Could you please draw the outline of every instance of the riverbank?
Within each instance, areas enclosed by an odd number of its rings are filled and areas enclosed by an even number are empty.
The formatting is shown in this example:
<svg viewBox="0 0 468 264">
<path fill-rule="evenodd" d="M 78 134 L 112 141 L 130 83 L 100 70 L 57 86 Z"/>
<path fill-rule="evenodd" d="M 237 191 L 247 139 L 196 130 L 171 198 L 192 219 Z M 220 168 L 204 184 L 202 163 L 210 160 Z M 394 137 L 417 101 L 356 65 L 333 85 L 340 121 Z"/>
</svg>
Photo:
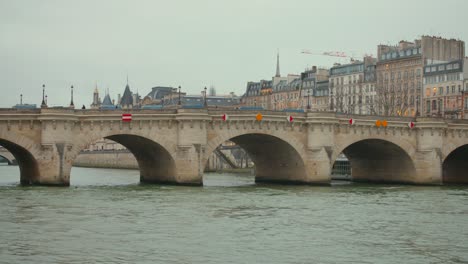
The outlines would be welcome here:
<svg viewBox="0 0 468 264">
<path fill-rule="evenodd" d="M 73 164 L 74 167 L 95 168 L 124 169 L 138 170 L 139 168 L 138 164 L 132 153 L 124 150 L 120 151 L 108 151 L 104 150 L 102 151 L 97 151 L 83 152 L 78 155 Z M 228 169 L 214 170 L 208 170 L 204 172 L 230 173 L 253 174 L 255 169 L 251 168 L 239 168 L 235 169 L 227 168 Z"/>
<path fill-rule="evenodd" d="M 132 153 L 128 151 L 101 151 L 83 152 L 78 155 L 73 164 L 73 166 L 77 167 L 98 168 L 123 169 L 139 169 L 138 163 Z"/>
</svg>

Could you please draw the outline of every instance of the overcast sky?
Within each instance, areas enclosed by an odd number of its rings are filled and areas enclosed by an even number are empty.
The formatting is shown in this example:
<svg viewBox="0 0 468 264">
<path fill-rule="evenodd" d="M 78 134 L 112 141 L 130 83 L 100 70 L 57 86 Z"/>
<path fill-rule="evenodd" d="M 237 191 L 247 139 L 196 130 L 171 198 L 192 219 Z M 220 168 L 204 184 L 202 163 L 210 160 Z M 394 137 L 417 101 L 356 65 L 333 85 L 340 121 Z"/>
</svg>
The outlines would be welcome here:
<svg viewBox="0 0 468 264">
<path fill-rule="evenodd" d="M 123 93 L 128 73 L 131 90 L 144 96 L 155 86 L 182 86 L 182 90 L 196 95 L 205 87 L 215 86 L 218 94 L 226 94 L 232 91 L 239 95 L 244 93 L 247 81 L 256 81 L 270 78 L 275 74 L 276 52 L 280 53 L 281 75 L 296 74 L 313 65 L 330 67 L 339 58 L 301 54 L 301 50 L 308 49 L 316 52 L 331 51 L 343 51 L 357 56 L 367 53 L 376 54 L 377 44 L 395 44 L 401 40 L 413 40 L 422 35 L 431 35 L 468 40 L 468 28 L 466 24 L 468 1 L 461 0 L 383 1 L 372 0 L 338 1 L 334 0 L 320 1 L 307 0 L 303 1 L 245 0 L 226 1 L 214 0 L 180 1 L 162 1 L 84 0 L 76 1 L 56 0 L 44 1 L 0 0 L 0 77 L 2 97 L 0 101 L 0 107 L 10 107 L 19 102 L 20 93 L 24 95 L 23 103 L 41 104 L 42 84 L 46 84 L 49 106 L 68 105 L 70 100 L 70 85 L 75 86 L 75 105 L 90 104 L 96 82 L 101 94 L 109 87 L 112 99 Z"/>
</svg>

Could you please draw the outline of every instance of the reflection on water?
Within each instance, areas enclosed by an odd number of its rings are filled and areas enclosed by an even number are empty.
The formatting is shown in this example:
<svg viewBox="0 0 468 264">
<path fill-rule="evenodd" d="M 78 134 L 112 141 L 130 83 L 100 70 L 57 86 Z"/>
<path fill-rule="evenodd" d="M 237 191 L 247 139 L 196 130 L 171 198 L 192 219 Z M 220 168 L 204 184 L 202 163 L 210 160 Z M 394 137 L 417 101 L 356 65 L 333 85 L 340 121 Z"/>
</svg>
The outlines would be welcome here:
<svg viewBox="0 0 468 264">
<path fill-rule="evenodd" d="M 167 186 L 139 184 L 139 171 L 73 168 L 70 188 L 46 187 L 19 187 L 19 168 L 10 166 L 0 166 L 0 262 L 7 263 L 399 263 L 468 263 L 468 188 L 463 186 L 429 187 L 336 183 L 331 187 L 256 185 L 252 176 L 229 174 L 209 174 L 204 177 L 204 187 Z"/>
</svg>

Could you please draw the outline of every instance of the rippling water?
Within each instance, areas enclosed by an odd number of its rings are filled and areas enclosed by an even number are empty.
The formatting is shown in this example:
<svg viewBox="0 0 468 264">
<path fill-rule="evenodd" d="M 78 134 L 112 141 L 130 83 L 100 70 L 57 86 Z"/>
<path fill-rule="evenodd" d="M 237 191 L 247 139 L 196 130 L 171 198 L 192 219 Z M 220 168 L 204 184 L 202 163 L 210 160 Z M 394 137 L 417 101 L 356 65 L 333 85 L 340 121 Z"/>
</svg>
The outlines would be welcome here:
<svg viewBox="0 0 468 264">
<path fill-rule="evenodd" d="M 331 187 L 255 185 L 252 177 L 232 174 L 209 174 L 204 177 L 206 187 L 192 187 L 139 185 L 137 171 L 73 168 L 71 188 L 43 187 L 18 187 L 19 169 L 13 166 L 0 166 L 0 263 L 7 263 L 468 263 L 468 187 L 424 187 L 389 185 L 335 184 Z"/>
</svg>

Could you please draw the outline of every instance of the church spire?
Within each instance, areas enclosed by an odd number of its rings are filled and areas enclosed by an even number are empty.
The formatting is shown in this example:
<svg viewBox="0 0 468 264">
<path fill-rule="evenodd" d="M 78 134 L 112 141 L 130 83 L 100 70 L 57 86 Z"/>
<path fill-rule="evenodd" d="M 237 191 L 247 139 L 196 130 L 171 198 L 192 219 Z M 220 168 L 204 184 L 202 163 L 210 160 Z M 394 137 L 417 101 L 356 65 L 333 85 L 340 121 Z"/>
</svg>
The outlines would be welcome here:
<svg viewBox="0 0 468 264">
<path fill-rule="evenodd" d="M 280 77 L 280 72 L 279 57 L 279 50 L 277 53 L 277 62 L 276 69 L 276 73 L 275 77 Z"/>
</svg>

